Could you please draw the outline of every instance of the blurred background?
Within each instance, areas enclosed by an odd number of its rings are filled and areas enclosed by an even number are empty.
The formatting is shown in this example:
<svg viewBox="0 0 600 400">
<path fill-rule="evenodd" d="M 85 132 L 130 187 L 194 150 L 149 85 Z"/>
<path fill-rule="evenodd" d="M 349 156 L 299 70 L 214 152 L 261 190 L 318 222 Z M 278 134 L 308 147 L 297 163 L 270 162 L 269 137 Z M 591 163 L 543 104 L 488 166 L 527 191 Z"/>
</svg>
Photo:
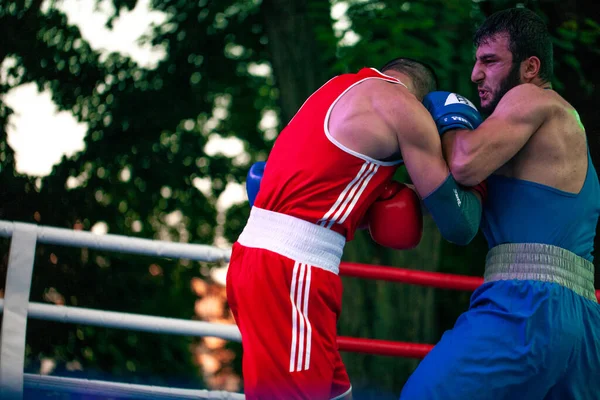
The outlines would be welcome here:
<svg viewBox="0 0 600 400">
<path fill-rule="evenodd" d="M 536 10 L 547 22 L 555 42 L 555 89 L 577 108 L 586 127 L 595 165 L 600 161 L 598 67 L 600 63 L 600 3 L 570 0 L 525 2 L 476 0 L 379 1 L 267 0 L 0 0 L 0 219 L 105 233 L 229 247 L 241 231 L 249 212 L 243 184 L 249 164 L 265 159 L 280 130 L 312 92 L 337 73 L 353 72 L 365 66 L 378 68 L 398 55 L 417 58 L 432 64 L 441 78 L 441 89 L 455 91 L 477 101 L 475 86 L 469 81 L 475 53 L 471 40 L 475 27 L 489 14 L 508 7 L 523 6 Z M 224 279 L 227 266 L 110 253 L 38 244 L 31 301 L 233 324 L 226 302 Z M 158 335 L 32 320 L 28 322 L 26 372 L 159 385 L 241 391 L 241 345 L 217 339 Z M 339 324 L 339 335 L 393 340 L 435 343 L 468 305 L 470 293 L 344 278 L 343 312 Z M 364 231 L 345 248 L 344 260 L 482 276 L 487 244 L 480 234 L 468 247 L 457 247 L 442 240 L 431 220 L 426 218 L 423 241 L 415 251 L 394 252 L 375 245 Z M 344 353 L 343 357 L 356 393 L 362 398 L 395 399 L 418 360 Z M 0 294 L 2 298 L 10 241 L 0 238 Z M 405 169 L 399 169 L 397 179 L 407 179 Z"/>
</svg>

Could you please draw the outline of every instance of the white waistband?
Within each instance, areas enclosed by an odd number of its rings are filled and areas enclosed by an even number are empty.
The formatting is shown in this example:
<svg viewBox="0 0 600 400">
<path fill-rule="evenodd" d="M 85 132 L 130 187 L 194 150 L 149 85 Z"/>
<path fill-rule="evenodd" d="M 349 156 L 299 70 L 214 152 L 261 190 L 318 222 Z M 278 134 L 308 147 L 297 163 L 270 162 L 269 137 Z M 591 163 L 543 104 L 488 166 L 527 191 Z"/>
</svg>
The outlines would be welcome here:
<svg viewBox="0 0 600 400">
<path fill-rule="evenodd" d="M 238 240 L 241 245 L 254 248 L 260 248 L 275 252 L 298 262 L 307 264 L 327 270 L 336 274 L 339 274 L 339 266 L 345 243 L 345 237 L 334 231 L 298 218 L 264 209 L 253 207 L 246 225 Z"/>
</svg>

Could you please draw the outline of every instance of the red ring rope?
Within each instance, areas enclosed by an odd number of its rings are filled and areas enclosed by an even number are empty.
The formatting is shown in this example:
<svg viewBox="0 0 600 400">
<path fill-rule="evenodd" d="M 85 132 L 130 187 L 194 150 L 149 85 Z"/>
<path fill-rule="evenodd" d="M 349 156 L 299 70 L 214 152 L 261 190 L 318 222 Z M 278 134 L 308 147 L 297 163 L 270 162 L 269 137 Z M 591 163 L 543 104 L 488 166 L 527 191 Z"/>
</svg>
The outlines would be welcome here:
<svg viewBox="0 0 600 400">
<path fill-rule="evenodd" d="M 394 267 L 363 264 L 347 262 L 340 263 L 340 275 L 368 279 L 374 279 L 439 288 L 460 290 L 473 291 L 483 283 L 483 278 L 471 276 L 416 270 Z M 600 303 L 600 290 L 596 290 L 596 297 Z"/>
<path fill-rule="evenodd" d="M 483 278 L 445 273 L 434 272 L 415 270 L 393 267 L 343 262 L 340 265 L 340 275 L 368 279 L 374 279 L 411 284 L 440 288 L 473 291 L 483 283 Z"/>
<path fill-rule="evenodd" d="M 413 270 L 395 267 L 372 265 L 346 262 L 342 262 L 339 269 L 340 275 L 368 279 L 374 279 L 446 289 L 473 291 L 483 283 L 483 278 L 470 276 L 426 271 Z M 374 339 L 355 338 L 339 336 L 337 342 L 340 351 L 344 351 L 412 358 L 424 358 L 434 345 L 426 344 L 399 342 Z M 600 303 L 600 290 L 596 290 L 596 297 Z"/>
<path fill-rule="evenodd" d="M 433 348 L 433 345 L 427 344 L 389 341 L 384 340 L 372 339 L 354 338 L 350 337 L 338 336 L 337 341 L 339 350 L 344 351 L 363 353 L 378 355 L 412 358 L 424 358 L 427 353 Z"/>
</svg>

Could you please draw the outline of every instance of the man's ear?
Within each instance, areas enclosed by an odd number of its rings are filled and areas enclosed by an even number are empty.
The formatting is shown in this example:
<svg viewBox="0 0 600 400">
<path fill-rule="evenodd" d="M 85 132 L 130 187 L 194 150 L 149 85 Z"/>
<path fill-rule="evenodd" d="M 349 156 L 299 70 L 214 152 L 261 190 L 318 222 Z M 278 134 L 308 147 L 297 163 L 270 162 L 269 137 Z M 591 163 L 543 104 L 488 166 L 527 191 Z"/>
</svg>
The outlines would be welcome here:
<svg viewBox="0 0 600 400">
<path fill-rule="evenodd" d="M 535 56 L 531 56 L 524 60 L 521 64 L 521 75 L 522 79 L 526 82 L 530 82 L 539 75 L 540 68 L 541 66 L 541 62 L 539 58 Z"/>
</svg>

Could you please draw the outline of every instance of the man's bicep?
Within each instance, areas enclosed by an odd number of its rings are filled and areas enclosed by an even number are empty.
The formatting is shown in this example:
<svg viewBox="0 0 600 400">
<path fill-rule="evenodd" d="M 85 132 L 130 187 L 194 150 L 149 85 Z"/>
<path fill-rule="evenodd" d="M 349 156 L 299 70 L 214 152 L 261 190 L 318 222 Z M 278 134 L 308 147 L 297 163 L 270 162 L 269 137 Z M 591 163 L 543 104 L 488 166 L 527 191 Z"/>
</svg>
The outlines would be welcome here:
<svg viewBox="0 0 600 400">
<path fill-rule="evenodd" d="M 539 127 L 543 120 L 533 115 L 529 116 L 518 113 L 503 112 L 489 117 L 474 133 L 466 131 L 461 133 L 466 137 L 480 135 L 480 139 L 488 142 L 487 151 L 483 151 L 480 155 L 479 160 L 479 168 L 487 172 L 487 176 L 492 173 L 511 159 L 522 149 Z"/>
<path fill-rule="evenodd" d="M 531 137 L 539 128 L 544 121 L 548 112 L 548 104 L 535 98 L 538 89 L 527 87 L 521 85 L 505 95 L 492 115 L 488 118 L 474 131 L 462 130 L 446 133 L 444 140 L 445 152 L 453 175 L 459 183 L 469 186 L 479 183 L 515 156 L 526 144 Z"/>
</svg>

